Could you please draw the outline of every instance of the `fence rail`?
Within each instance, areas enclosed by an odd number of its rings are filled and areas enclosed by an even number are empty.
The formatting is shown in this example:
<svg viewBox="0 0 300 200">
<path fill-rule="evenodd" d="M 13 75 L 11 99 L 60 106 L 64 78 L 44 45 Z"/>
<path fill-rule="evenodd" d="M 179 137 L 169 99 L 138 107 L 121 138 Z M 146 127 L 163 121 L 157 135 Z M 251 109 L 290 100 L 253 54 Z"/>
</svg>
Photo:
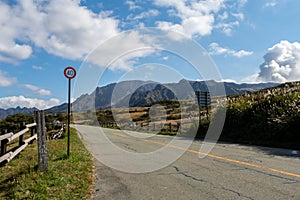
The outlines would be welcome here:
<svg viewBox="0 0 300 200">
<path fill-rule="evenodd" d="M 21 123 L 21 128 L 22 130 L 14 134 L 15 133 L 9 132 L 11 133 L 6 133 L 0 136 L 1 146 L 0 163 L 2 163 L 9 162 L 30 144 L 35 140 L 37 140 L 36 127 L 36 123 L 32 123 L 27 125 L 24 124 L 26 123 Z M 7 152 L 7 147 L 10 142 L 16 139 L 17 138 L 19 138 L 19 147 L 14 150 Z M 24 140 L 24 134 L 28 132 L 29 130 L 30 132 L 30 137 Z"/>
<path fill-rule="evenodd" d="M 176 132 L 180 131 L 181 124 L 172 122 L 174 123 L 169 122 L 167 123 L 155 122 L 151 123 L 147 122 L 139 123 L 121 123 L 117 124 L 116 122 L 99 122 L 99 124 L 101 127 L 110 128 L 120 127 L 121 128 L 126 128 L 139 131 L 145 131 L 172 132 Z"/>
</svg>

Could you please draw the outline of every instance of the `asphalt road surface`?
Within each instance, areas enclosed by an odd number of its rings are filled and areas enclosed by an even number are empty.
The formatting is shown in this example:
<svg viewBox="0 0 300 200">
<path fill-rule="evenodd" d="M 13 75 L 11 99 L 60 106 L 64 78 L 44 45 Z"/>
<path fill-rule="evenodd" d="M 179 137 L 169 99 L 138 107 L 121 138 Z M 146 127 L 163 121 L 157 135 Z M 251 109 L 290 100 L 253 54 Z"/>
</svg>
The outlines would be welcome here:
<svg viewBox="0 0 300 200">
<path fill-rule="evenodd" d="M 132 133 L 143 137 L 133 137 L 121 131 L 112 129 L 106 129 L 88 126 L 78 125 L 75 126 L 86 146 L 95 157 L 96 172 L 95 193 L 93 199 L 131 199 L 135 200 L 148 199 L 240 199 L 300 199 L 300 157 L 297 151 L 253 146 L 248 146 L 224 143 L 220 143 L 216 144 L 212 151 L 203 158 L 199 158 L 199 150 L 202 144 L 202 141 L 193 141 L 189 148 L 184 148 L 179 141 L 166 146 L 174 138 L 167 136 L 157 136 L 149 138 L 144 138 L 150 134 Z M 135 160 L 114 151 L 111 146 L 117 146 L 121 151 L 146 157 L 142 163 L 139 157 Z M 184 153 L 176 161 L 167 164 L 161 161 L 180 153 Z M 160 152 L 152 157 L 147 157 L 150 154 L 161 148 L 171 150 L 166 153 Z M 150 171 L 160 165 L 163 167 L 152 172 L 140 172 L 144 170 Z M 182 143 L 186 144 L 191 141 L 187 139 L 180 139 Z"/>
</svg>

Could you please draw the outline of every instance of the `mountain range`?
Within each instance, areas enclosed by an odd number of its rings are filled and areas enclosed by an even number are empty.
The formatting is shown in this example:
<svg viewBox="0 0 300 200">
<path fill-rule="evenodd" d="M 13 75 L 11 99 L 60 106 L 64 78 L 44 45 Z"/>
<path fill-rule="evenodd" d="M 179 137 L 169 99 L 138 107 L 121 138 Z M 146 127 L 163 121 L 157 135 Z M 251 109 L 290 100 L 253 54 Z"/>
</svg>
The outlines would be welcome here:
<svg viewBox="0 0 300 200">
<path fill-rule="evenodd" d="M 269 83 L 247 84 L 248 83 L 239 84 L 228 82 L 217 82 L 212 80 L 208 81 L 189 81 L 184 79 L 176 83 L 169 83 L 163 84 L 150 81 L 138 81 L 140 80 L 125 81 L 117 83 L 113 83 L 102 87 L 97 87 L 92 94 L 85 94 L 76 99 L 72 104 L 72 112 L 92 110 L 99 110 L 122 107 L 130 107 L 141 106 L 159 101 L 168 100 L 173 100 L 177 99 L 181 100 L 194 98 L 195 91 L 209 91 L 212 96 L 222 95 L 221 89 L 224 84 L 226 95 L 240 94 L 248 92 L 251 92 L 267 88 L 277 86 L 279 83 Z M 67 108 L 67 103 L 46 110 L 47 113 L 51 113 L 66 112 Z"/>
<path fill-rule="evenodd" d="M 34 112 L 35 111 L 39 109 L 35 108 L 25 108 L 27 107 L 22 108 L 18 106 L 19 107 L 13 108 L 4 109 L 0 108 L 0 119 L 4 119 L 9 115 L 13 115 L 18 113 L 29 114 L 33 114 Z"/>
<path fill-rule="evenodd" d="M 110 84 L 102 87 L 98 87 L 90 94 L 83 94 L 72 103 L 72 111 L 75 112 L 77 111 L 98 110 L 106 109 L 114 107 L 128 107 L 141 106 L 155 102 L 165 100 L 173 100 L 177 99 L 181 100 L 194 98 L 194 91 L 209 91 L 211 96 L 215 96 L 222 95 L 221 89 L 224 87 L 226 95 L 240 94 L 248 92 L 251 92 L 267 88 L 277 86 L 279 83 L 268 83 L 248 84 L 246 83 L 240 84 L 229 82 L 217 82 L 212 80 L 208 81 L 189 81 L 184 79 L 176 83 L 170 83 L 162 84 L 157 82 L 133 80 Z M 4 119 L 7 115 L 19 113 L 30 114 L 37 110 L 36 108 L 24 108 L 16 107 L 18 108 L 0 109 L 0 118 Z M 67 111 L 67 103 L 65 103 L 45 110 L 46 113 L 59 113 Z"/>
</svg>

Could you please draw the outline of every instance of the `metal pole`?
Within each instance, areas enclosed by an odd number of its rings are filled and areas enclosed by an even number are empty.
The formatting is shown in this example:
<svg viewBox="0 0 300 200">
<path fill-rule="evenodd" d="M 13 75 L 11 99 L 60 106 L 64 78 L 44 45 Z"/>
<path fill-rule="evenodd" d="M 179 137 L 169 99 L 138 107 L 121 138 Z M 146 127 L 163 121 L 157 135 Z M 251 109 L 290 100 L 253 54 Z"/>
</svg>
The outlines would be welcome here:
<svg viewBox="0 0 300 200">
<path fill-rule="evenodd" d="M 207 91 L 205 94 L 206 108 L 206 112 L 207 120 L 209 120 L 209 96 Z"/>
<path fill-rule="evenodd" d="M 195 92 L 197 99 L 198 106 L 199 112 L 199 122 L 198 126 L 200 126 L 201 122 L 201 91 L 195 91 Z"/>
<path fill-rule="evenodd" d="M 71 92 L 71 80 L 69 77 L 68 88 L 68 113 L 67 128 L 68 139 L 67 144 L 67 154 L 68 158 L 70 154 L 70 114 L 71 104 L 70 102 L 71 98 L 70 100 Z"/>
</svg>

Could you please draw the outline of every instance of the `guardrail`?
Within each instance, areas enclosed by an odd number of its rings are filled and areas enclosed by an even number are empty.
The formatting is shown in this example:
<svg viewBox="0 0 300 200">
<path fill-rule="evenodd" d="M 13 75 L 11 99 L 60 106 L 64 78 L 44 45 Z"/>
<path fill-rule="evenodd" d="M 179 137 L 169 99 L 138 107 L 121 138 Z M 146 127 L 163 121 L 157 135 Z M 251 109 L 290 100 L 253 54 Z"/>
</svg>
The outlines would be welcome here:
<svg viewBox="0 0 300 200">
<path fill-rule="evenodd" d="M 16 133 L 15 134 L 11 132 L 9 133 L 5 133 L 4 135 L 0 135 L 1 146 L 0 163 L 7 162 L 9 162 L 23 150 L 30 144 L 35 140 L 37 140 L 36 127 L 37 124 L 35 123 L 25 125 L 25 123 L 21 123 L 21 128 L 22 130 Z M 7 147 L 10 142 L 16 139 L 17 138 L 19 138 L 19 144 L 17 148 L 8 152 L 7 151 Z M 24 140 L 24 134 L 28 132 L 29 130 L 30 132 L 30 137 Z"/>
</svg>

